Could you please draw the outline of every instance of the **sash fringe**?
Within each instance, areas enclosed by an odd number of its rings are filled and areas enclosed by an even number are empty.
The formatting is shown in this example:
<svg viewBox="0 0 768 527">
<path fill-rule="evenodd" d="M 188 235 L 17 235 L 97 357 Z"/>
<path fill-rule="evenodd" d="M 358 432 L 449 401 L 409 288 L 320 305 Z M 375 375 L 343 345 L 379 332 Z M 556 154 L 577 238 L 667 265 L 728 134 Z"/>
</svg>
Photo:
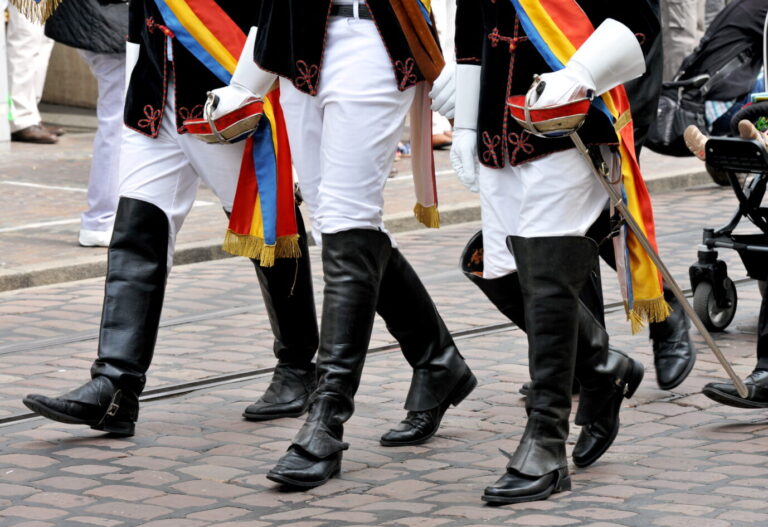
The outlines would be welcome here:
<svg viewBox="0 0 768 527">
<path fill-rule="evenodd" d="M 33 0 L 10 0 L 10 4 L 17 8 L 21 14 L 33 22 L 43 24 L 53 13 L 56 10 L 63 0 L 41 0 L 39 3 Z"/>
<path fill-rule="evenodd" d="M 644 326 L 646 322 L 650 323 L 661 322 L 665 320 L 671 313 L 671 308 L 662 295 L 662 297 L 648 300 L 639 300 L 635 301 L 631 311 L 626 305 L 627 317 L 631 324 L 632 334 L 638 333 Z"/>
<path fill-rule="evenodd" d="M 437 206 L 432 206 L 426 207 L 419 203 L 416 203 L 414 210 L 414 214 L 417 220 L 428 228 L 440 228 L 440 218 Z"/>
<path fill-rule="evenodd" d="M 301 252 L 298 241 L 299 239 L 299 234 L 279 237 L 274 245 L 266 245 L 263 239 L 252 235 L 242 235 L 229 230 L 227 230 L 223 244 L 223 250 L 228 253 L 237 256 L 242 256 L 257 260 L 262 267 L 270 267 L 274 265 L 276 258 L 297 258 L 301 257 Z"/>
</svg>

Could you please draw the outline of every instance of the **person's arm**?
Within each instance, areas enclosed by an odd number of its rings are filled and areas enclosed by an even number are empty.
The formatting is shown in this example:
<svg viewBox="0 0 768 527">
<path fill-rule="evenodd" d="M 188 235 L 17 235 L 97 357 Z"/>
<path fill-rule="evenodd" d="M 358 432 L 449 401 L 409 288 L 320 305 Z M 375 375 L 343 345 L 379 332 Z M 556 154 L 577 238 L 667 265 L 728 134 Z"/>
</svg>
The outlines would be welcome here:
<svg viewBox="0 0 768 527">
<path fill-rule="evenodd" d="M 475 0 L 458 0 L 457 5 L 456 32 L 456 54 L 457 58 L 456 77 L 456 96 L 453 144 L 451 150 L 451 161 L 459 179 L 472 192 L 478 192 L 478 182 L 479 162 L 477 156 L 477 131 L 480 96 L 481 58 L 484 36 L 480 3 Z"/>
</svg>

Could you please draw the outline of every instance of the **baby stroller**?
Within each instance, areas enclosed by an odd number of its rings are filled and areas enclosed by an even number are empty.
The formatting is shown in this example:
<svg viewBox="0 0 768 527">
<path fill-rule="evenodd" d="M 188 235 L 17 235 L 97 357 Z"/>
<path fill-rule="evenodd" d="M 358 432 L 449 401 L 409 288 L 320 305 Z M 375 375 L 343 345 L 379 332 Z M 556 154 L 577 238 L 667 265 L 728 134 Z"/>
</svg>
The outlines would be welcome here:
<svg viewBox="0 0 768 527">
<path fill-rule="evenodd" d="M 710 138 L 706 144 L 707 163 L 726 174 L 739 202 L 738 209 L 730 221 L 720 229 L 704 228 L 702 242 L 698 251 L 698 261 L 690 267 L 689 273 L 694 295 L 693 307 L 705 326 L 711 331 L 723 331 L 733 320 L 737 305 L 737 296 L 735 284 L 728 275 L 726 262 L 718 259 L 718 248 L 735 249 L 738 253 L 750 278 L 757 280 L 763 295 L 768 279 L 768 207 L 761 206 L 768 181 L 768 153 L 765 146 L 758 141 L 739 138 Z M 762 232 L 753 234 L 733 234 L 743 217 L 747 219 Z M 737 174 L 752 174 L 743 184 Z"/>
</svg>

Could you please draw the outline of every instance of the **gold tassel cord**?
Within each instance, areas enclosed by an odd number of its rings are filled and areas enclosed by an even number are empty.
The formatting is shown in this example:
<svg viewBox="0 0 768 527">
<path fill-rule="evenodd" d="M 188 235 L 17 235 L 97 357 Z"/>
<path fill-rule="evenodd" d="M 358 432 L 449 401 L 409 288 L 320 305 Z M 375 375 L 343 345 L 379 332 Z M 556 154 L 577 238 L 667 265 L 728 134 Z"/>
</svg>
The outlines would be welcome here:
<svg viewBox="0 0 768 527">
<path fill-rule="evenodd" d="M 671 308 L 663 296 L 655 299 L 635 301 L 631 310 L 626 306 L 628 320 L 630 321 L 633 335 L 637 333 L 642 329 L 646 322 L 650 323 L 661 322 L 665 320 L 671 313 Z"/>
<path fill-rule="evenodd" d="M 428 228 L 440 228 L 440 216 L 436 205 L 427 207 L 424 206 L 417 202 L 413 211 L 417 220 Z"/>
<path fill-rule="evenodd" d="M 258 260 L 261 266 L 266 267 L 270 267 L 274 265 L 276 258 L 297 258 L 301 257 L 301 250 L 299 246 L 299 234 L 280 237 L 277 240 L 275 245 L 266 245 L 263 239 L 252 235 L 242 235 L 229 230 L 227 230 L 223 244 L 223 250 L 228 253 L 237 256 L 242 256 L 253 259 Z"/>
<path fill-rule="evenodd" d="M 32 0 L 10 0 L 10 4 L 20 11 L 21 14 L 33 22 L 43 24 L 49 18 L 62 2 L 64 0 L 42 0 L 38 1 Z"/>
</svg>

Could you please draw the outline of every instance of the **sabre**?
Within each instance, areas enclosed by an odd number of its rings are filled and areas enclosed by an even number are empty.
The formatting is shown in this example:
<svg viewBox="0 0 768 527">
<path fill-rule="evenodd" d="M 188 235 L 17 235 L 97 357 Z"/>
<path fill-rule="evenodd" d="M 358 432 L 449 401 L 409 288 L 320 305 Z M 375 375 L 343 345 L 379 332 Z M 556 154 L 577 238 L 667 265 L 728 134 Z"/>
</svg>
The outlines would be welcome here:
<svg viewBox="0 0 768 527">
<path fill-rule="evenodd" d="M 577 149 L 590 167 L 592 172 L 609 195 L 612 204 L 622 217 L 641 245 L 660 272 L 665 282 L 679 302 L 683 309 L 699 332 L 732 381 L 739 395 L 744 398 L 748 397 L 748 391 L 741 378 L 737 376 L 732 366 L 700 319 L 680 288 L 667 267 L 651 244 L 625 204 L 621 197 L 607 179 L 608 174 L 597 167 L 588 150 L 578 133 L 575 129 L 570 136 Z"/>
</svg>

